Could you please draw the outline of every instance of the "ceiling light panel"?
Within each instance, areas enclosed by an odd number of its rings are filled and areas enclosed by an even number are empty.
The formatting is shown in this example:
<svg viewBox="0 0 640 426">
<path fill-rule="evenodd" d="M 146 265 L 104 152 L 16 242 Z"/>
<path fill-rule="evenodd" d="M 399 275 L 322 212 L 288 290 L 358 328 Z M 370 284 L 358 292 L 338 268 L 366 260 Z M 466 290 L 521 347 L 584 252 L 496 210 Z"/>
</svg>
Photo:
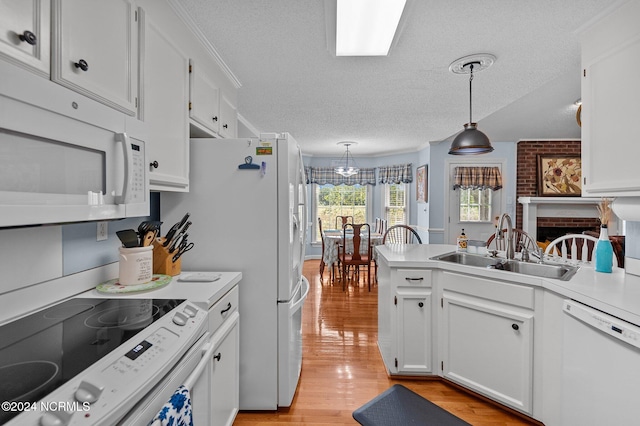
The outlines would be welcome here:
<svg viewBox="0 0 640 426">
<path fill-rule="evenodd" d="M 387 56 L 405 5 L 406 0 L 337 0 L 336 31 L 336 56 Z"/>
</svg>

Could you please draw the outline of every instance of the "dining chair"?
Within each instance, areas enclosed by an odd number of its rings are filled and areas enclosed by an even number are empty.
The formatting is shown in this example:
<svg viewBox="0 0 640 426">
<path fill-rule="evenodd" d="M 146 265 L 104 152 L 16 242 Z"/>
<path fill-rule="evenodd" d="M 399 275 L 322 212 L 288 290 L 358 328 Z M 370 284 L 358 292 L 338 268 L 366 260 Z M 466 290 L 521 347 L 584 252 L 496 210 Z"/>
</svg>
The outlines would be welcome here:
<svg viewBox="0 0 640 426">
<path fill-rule="evenodd" d="M 319 268 L 320 278 L 321 282 L 323 279 L 323 273 L 326 266 L 324 261 L 325 255 L 325 242 L 322 224 L 322 219 L 318 216 L 318 231 L 321 238 L 322 246 L 322 256 L 320 262 Z M 330 282 L 334 282 L 335 274 L 336 265 L 332 263 L 329 270 L 329 278 Z M 339 254 L 337 259 L 338 265 L 339 269 L 340 259 Z"/>
<path fill-rule="evenodd" d="M 569 234 L 559 237 L 552 241 L 545 249 L 545 255 L 550 255 L 553 260 L 559 260 L 576 265 L 581 264 L 590 264 L 592 260 L 593 251 L 598 240 L 595 236 L 581 234 Z M 618 267 L 617 257 L 612 253 L 613 262 L 613 266 Z"/>
<path fill-rule="evenodd" d="M 318 219 L 318 231 L 321 238 L 321 240 L 322 254 L 319 266 L 319 270 L 320 280 L 322 281 L 324 269 L 325 267 L 324 259 L 325 253 L 325 245 L 323 231 L 322 224 L 322 220 L 319 216 Z"/>
<path fill-rule="evenodd" d="M 390 243 L 397 244 L 395 243 L 408 244 L 423 244 L 417 232 L 411 227 L 407 225 L 395 225 L 388 228 L 385 232 L 383 238 L 382 244 Z"/>
<path fill-rule="evenodd" d="M 341 229 L 343 228 L 345 224 L 349 223 L 353 224 L 354 220 L 353 216 L 344 215 L 340 215 L 336 216 L 336 224 L 335 229 Z"/>
<path fill-rule="evenodd" d="M 374 231 L 372 232 L 378 233 L 382 233 L 380 232 L 381 228 L 381 223 L 382 219 L 380 217 L 376 217 L 375 220 Z"/>
<path fill-rule="evenodd" d="M 521 229 L 517 228 L 512 228 L 513 234 L 514 252 L 521 252 L 523 247 L 529 250 L 537 250 L 538 245 L 537 244 L 530 235 Z M 506 242 L 507 229 L 503 229 L 502 232 L 505 238 L 501 239 L 496 239 L 495 233 L 488 238 L 486 244 L 488 250 L 493 242 L 496 250 L 501 251 L 506 250 L 507 240 Z"/>
<path fill-rule="evenodd" d="M 382 235 L 386 232 L 387 228 L 387 223 L 388 223 L 387 219 L 376 218 L 376 225 L 374 231 L 376 233 Z"/>
<path fill-rule="evenodd" d="M 353 266 L 353 273 L 354 281 L 357 283 L 359 279 L 359 271 L 361 266 L 367 266 L 367 281 L 369 292 L 371 289 L 371 269 L 372 247 L 370 241 L 371 231 L 369 223 L 358 224 L 348 223 L 343 226 L 343 246 L 341 250 L 342 273 L 343 291 L 346 290 L 347 284 L 349 278 L 348 271 Z M 352 244 L 347 245 L 348 237 Z"/>
</svg>

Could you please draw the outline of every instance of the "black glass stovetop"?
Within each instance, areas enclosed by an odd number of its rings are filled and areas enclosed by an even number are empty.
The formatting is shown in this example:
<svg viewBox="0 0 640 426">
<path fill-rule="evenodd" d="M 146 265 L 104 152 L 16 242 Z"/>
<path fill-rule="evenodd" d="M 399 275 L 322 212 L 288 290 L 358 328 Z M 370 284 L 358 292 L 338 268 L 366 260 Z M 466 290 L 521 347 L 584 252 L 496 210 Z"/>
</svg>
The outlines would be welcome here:
<svg viewBox="0 0 640 426">
<path fill-rule="evenodd" d="M 0 327 L 0 401 L 36 402 L 130 339 L 149 325 L 179 305 L 184 300 L 144 299 L 91 299 L 75 298 L 50 307 Z M 1 411 L 0 425 L 19 413 Z"/>
</svg>

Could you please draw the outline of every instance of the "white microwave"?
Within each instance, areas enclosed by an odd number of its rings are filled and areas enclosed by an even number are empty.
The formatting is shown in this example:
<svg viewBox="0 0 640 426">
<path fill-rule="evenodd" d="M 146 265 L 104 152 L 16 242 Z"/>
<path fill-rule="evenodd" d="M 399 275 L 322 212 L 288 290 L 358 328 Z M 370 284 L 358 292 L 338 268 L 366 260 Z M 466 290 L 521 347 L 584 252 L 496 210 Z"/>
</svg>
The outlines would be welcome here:
<svg viewBox="0 0 640 426">
<path fill-rule="evenodd" d="M 97 221 L 149 215 L 149 191 L 147 149 L 144 123 L 31 73 L 0 61 L 0 227 L 85 221 Z"/>
</svg>

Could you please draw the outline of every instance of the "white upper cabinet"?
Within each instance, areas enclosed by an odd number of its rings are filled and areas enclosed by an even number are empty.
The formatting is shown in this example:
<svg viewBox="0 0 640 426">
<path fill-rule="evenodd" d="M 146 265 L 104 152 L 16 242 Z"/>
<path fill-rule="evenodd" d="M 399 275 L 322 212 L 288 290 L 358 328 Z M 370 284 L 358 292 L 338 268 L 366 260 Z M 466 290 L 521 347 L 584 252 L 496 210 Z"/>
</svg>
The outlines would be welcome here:
<svg viewBox="0 0 640 426">
<path fill-rule="evenodd" d="M 53 30 L 51 79 L 60 84 L 132 116 L 137 115 L 138 47 L 138 28 L 136 7 L 132 0 L 53 0 Z"/>
<path fill-rule="evenodd" d="M 50 66 L 50 0 L 34 0 L 30 1 L 20 0 L 1 0 L 0 5 L 0 57 L 15 64 L 26 68 L 48 78 Z"/>
<path fill-rule="evenodd" d="M 211 132 L 218 133 L 220 120 L 219 92 L 219 88 L 207 74 L 204 69 L 201 68 L 191 60 L 190 67 L 190 91 L 189 114 L 191 120 Z"/>
<path fill-rule="evenodd" d="M 640 196 L 640 176 L 637 172 L 637 160 L 640 156 L 640 146 L 634 124 L 640 115 L 640 104 L 636 99 L 640 89 L 640 24 L 640 2 L 630 1 L 589 27 L 581 34 L 582 48 L 582 140 L 583 196 Z"/>
<path fill-rule="evenodd" d="M 220 96 L 220 116 L 221 118 L 220 123 L 219 134 L 224 138 L 237 138 L 237 110 L 232 104 L 225 96 Z"/>
<path fill-rule="evenodd" d="M 237 112 L 234 106 L 224 95 L 221 91 L 213 76 L 209 74 L 205 68 L 196 63 L 192 59 L 190 70 L 190 92 L 189 115 L 191 120 L 192 128 L 191 135 L 194 137 L 203 137 L 218 136 L 224 138 L 236 138 L 237 132 Z"/>
<path fill-rule="evenodd" d="M 140 117 L 147 125 L 149 136 L 150 186 L 152 190 L 187 191 L 189 182 L 189 124 L 188 119 L 189 61 L 183 52 L 154 21 L 153 17 L 141 10 L 143 50 L 141 65 L 143 80 L 142 84 Z"/>
</svg>

